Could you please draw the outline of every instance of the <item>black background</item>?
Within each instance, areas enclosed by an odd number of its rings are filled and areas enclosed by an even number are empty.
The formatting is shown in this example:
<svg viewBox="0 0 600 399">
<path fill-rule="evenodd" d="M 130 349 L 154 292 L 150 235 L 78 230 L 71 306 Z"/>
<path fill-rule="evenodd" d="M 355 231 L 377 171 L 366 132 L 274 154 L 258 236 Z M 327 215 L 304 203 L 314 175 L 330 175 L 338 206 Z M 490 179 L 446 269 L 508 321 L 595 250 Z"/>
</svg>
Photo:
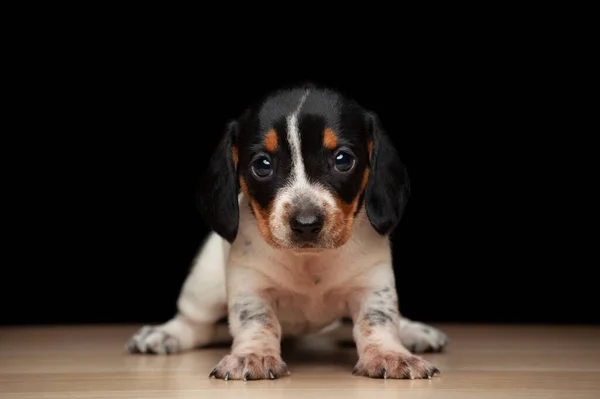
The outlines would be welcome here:
<svg viewBox="0 0 600 399">
<path fill-rule="evenodd" d="M 564 133 L 556 112 L 557 81 L 548 83 L 552 74 L 526 52 L 485 51 L 481 46 L 425 46 L 384 52 L 365 49 L 318 56 L 300 48 L 301 56 L 284 59 L 262 50 L 244 54 L 222 50 L 154 43 L 142 46 L 132 38 L 106 48 L 96 43 L 86 50 L 69 46 L 62 52 L 43 52 L 24 68 L 23 88 L 14 101 L 24 110 L 16 136 L 18 144 L 4 150 L 12 160 L 8 171 L 18 207 L 11 214 L 19 219 L 10 233 L 18 244 L 11 244 L 4 263 L 2 323 L 144 323 L 164 321 L 173 315 L 176 298 L 192 258 L 208 231 L 195 210 L 194 188 L 228 120 L 237 116 L 250 101 L 283 84 L 309 80 L 343 90 L 379 115 L 410 173 L 413 191 L 405 216 L 393 238 L 396 274 L 402 312 L 408 317 L 431 322 L 456 322 L 599 323 L 593 304 L 591 264 L 579 255 L 570 223 L 572 208 L 565 204 L 570 179 L 564 169 L 565 150 L 559 145 Z"/>
</svg>

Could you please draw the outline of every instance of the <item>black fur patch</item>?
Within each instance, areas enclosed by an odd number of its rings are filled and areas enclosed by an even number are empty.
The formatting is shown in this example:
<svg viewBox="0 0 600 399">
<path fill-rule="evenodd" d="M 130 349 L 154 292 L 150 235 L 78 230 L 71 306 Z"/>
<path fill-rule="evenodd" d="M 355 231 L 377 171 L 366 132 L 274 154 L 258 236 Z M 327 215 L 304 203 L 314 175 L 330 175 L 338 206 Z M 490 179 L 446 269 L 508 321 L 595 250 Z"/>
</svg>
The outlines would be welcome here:
<svg viewBox="0 0 600 399">
<path fill-rule="evenodd" d="M 224 134 L 209 162 L 207 170 L 198 188 L 196 195 L 199 212 L 210 228 L 229 242 L 233 242 L 237 235 L 239 220 L 239 209 L 237 195 L 239 191 L 239 183 L 237 179 L 232 153 L 233 146 L 240 128 L 238 122 L 232 121 L 227 126 Z"/>
<path fill-rule="evenodd" d="M 387 286 L 382 288 L 374 290 L 372 294 L 378 297 L 385 297 L 389 298 L 391 295 L 392 291 L 390 287 Z"/>
<path fill-rule="evenodd" d="M 252 321 L 256 321 L 262 324 L 266 324 L 269 317 L 268 313 L 262 304 L 251 299 L 240 299 L 235 301 L 231 309 L 231 314 L 236 314 L 243 326 Z"/>
<path fill-rule="evenodd" d="M 365 316 L 371 326 L 382 325 L 393 321 L 392 317 L 389 312 L 378 309 L 369 308 Z"/>
<path fill-rule="evenodd" d="M 247 325 L 246 324 L 251 321 L 256 321 L 262 324 L 266 324 L 268 320 L 268 313 L 264 311 L 260 311 L 252 312 L 247 309 L 243 309 L 239 314 L 239 319 L 243 325 Z"/>
<path fill-rule="evenodd" d="M 372 171 L 367 186 L 365 199 L 367 215 L 375 230 L 382 234 L 390 234 L 399 223 L 410 194 L 410 182 L 407 171 L 400 159 L 390 139 L 386 134 L 378 117 L 373 113 L 367 113 L 366 117 L 373 143 Z"/>
</svg>

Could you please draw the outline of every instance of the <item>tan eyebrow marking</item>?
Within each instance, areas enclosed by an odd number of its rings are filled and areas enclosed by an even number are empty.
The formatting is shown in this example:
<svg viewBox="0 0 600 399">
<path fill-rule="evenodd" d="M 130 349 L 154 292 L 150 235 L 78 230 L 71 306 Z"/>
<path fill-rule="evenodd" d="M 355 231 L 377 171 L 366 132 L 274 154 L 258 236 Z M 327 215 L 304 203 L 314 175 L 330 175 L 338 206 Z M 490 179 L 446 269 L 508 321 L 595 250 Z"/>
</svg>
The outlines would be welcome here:
<svg viewBox="0 0 600 399">
<path fill-rule="evenodd" d="M 264 139 L 264 146 L 266 150 L 270 152 L 274 152 L 277 150 L 278 146 L 278 140 L 277 135 L 275 129 L 271 129 L 266 135 Z"/>
<path fill-rule="evenodd" d="M 326 148 L 330 150 L 336 149 L 337 145 L 337 135 L 330 128 L 326 128 L 324 131 L 323 139 L 323 143 Z"/>
</svg>

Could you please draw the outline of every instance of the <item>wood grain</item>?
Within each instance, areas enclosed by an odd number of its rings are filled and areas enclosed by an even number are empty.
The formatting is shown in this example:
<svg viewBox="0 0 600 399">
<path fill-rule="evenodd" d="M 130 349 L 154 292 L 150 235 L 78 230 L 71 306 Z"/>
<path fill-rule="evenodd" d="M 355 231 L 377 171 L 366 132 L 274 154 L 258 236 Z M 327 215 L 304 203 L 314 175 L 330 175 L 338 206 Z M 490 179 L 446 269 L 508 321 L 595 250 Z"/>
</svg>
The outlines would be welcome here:
<svg viewBox="0 0 600 399">
<path fill-rule="evenodd" d="M 209 372 L 227 351 L 227 347 L 210 348 L 179 355 L 164 356 L 130 355 L 124 352 L 124 343 L 139 326 L 8 327 L 0 329 L 0 398 L 253 398 L 317 399 L 340 398 L 345 399 L 375 397 L 379 399 L 396 398 L 501 398 L 539 397 L 550 398 L 600 398 L 600 327 L 496 326 L 466 326 L 440 325 L 450 335 L 451 341 L 445 353 L 423 355 L 440 369 L 442 374 L 430 380 L 379 380 L 352 376 L 351 371 L 357 358 L 352 348 L 343 349 L 315 344 L 285 349 L 284 354 L 292 375 L 275 381 L 227 381 L 208 379 Z"/>
</svg>

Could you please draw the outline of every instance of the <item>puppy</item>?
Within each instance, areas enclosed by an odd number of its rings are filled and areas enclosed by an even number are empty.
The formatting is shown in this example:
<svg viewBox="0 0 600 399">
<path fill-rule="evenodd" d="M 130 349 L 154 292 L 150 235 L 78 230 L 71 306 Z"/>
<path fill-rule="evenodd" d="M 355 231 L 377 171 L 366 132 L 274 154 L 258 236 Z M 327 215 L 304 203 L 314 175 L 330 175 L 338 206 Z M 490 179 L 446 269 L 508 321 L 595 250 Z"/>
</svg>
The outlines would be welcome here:
<svg viewBox="0 0 600 399">
<path fill-rule="evenodd" d="M 353 371 L 355 375 L 379 378 L 412 379 L 431 378 L 439 369 L 414 353 L 442 350 L 448 339 L 440 330 L 401 317 L 398 307 L 389 236 L 400 220 L 410 192 L 407 172 L 376 115 L 338 92 L 313 85 L 280 90 L 271 94 L 229 124 L 212 158 L 198 195 L 200 212 L 213 231 L 202 247 L 183 286 L 178 302 L 178 313 L 163 325 L 144 327 L 133 336 L 127 346 L 130 352 L 163 354 L 185 351 L 212 343 L 218 320 L 227 316 L 233 341 L 230 352 L 216 366 L 209 376 L 224 379 L 273 379 L 289 373 L 280 351 L 281 337 L 312 334 L 329 328 L 343 318 L 353 319 L 352 333 L 359 359 Z"/>
</svg>

